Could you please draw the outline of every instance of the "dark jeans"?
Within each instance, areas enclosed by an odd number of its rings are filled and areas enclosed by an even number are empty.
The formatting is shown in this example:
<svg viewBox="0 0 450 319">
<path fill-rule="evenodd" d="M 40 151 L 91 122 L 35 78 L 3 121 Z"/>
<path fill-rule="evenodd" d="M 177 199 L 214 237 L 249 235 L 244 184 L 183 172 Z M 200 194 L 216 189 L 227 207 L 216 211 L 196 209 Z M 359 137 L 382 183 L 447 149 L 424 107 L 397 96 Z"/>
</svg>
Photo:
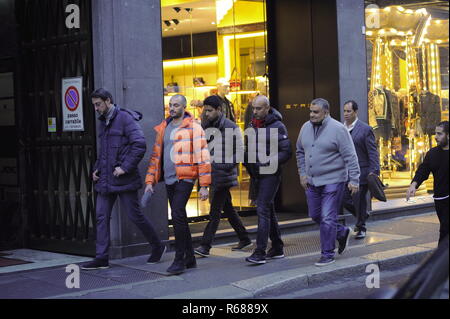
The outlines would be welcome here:
<svg viewBox="0 0 450 319">
<path fill-rule="evenodd" d="M 338 211 L 340 210 L 345 186 L 345 183 L 338 183 L 316 187 L 309 184 L 306 193 L 309 215 L 313 221 L 320 225 L 320 236 L 322 256 L 328 258 L 333 258 L 335 254 L 336 240 L 344 237 L 346 232 L 347 228 L 337 222 Z"/>
<path fill-rule="evenodd" d="M 257 214 L 258 216 L 257 245 L 256 252 L 265 256 L 269 237 L 272 243 L 272 247 L 275 249 L 283 249 L 284 245 L 282 240 L 274 205 L 274 200 L 281 182 L 281 177 L 278 175 L 269 175 L 265 176 L 263 175 L 258 178 Z"/>
<path fill-rule="evenodd" d="M 167 192 L 170 205 L 175 238 L 175 248 L 176 252 L 175 257 L 175 261 L 180 261 L 185 259 L 183 258 L 192 258 L 194 254 L 191 235 L 187 218 L 186 206 L 190 197 L 194 185 L 191 183 L 183 181 L 179 181 L 172 185 L 166 185 Z"/>
<path fill-rule="evenodd" d="M 354 195 L 351 194 L 347 186 L 345 188 L 343 202 L 343 207 L 350 211 L 356 219 L 356 225 L 357 230 L 363 231 L 367 231 L 366 222 L 369 216 L 367 210 L 368 203 L 367 201 L 368 185 L 361 185 L 358 193 Z"/>
<path fill-rule="evenodd" d="M 435 202 L 435 206 L 436 210 L 440 223 L 440 231 L 439 244 L 444 240 L 445 240 L 449 233 L 449 198 L 442 200 L 436 200 Z"/>
<path fill-rule="evenodd" d="M 221 216 L 221 212 L 224 211 L 225 215 L 228 219 L 229 223 L 237 234 L 240 241 L 249 241 L 248 233 L 243 224 L 232 204 L 232 199 L 229 187 L 224 189 L 216 190 L 212 189 L 211 193 L 211 197 L 210 220 L 207 225 L 204 232 L 201 244 L 203 247 L 210 249 L 219 225 Z"/>
<path fill-rule="evenodd" d="M 143 214 L 139 206 L 138 195 L 137 191 L 103 195 L 99 193 L 97 197 L 96 218 L 97 222 L 96 226 L 97 230 L 96 247 L 96 258 L 107 260 L 109 259 L 110 235 L 110 223 L 112 210 L 115 202 L 118 196 L 122 205 L 131 221 L 139 228 L 152 247 L 158 246 L 162 244 L 150 222 Z"/>
</svg>

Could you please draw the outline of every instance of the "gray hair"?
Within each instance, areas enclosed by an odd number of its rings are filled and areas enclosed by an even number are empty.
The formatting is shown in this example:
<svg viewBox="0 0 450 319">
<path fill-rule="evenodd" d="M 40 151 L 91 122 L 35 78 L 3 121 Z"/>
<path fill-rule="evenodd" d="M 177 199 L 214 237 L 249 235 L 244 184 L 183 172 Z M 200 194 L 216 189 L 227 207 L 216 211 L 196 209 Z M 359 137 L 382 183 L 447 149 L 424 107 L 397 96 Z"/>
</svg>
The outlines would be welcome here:
<svg viewBox="0 0 450 319">
<path fill-rule="evenodd" d="M 175 98 L 178 98 L 180 101 L 182 105 L 187 106 L 187 101 L 186 97 L 180 94 L 178 94 L 173 96 L 172 96 L 171 100 Z"/>
<path fill-rule="evenodd" d="M 330 108 L 329 103 L 328 101 L 322 98 L 317 98 L 319 99 L 314 99 L 311 103 L 311 105 L 316 105 L 320 106 L 323 110 L 329 111 Z"/>
</svg>

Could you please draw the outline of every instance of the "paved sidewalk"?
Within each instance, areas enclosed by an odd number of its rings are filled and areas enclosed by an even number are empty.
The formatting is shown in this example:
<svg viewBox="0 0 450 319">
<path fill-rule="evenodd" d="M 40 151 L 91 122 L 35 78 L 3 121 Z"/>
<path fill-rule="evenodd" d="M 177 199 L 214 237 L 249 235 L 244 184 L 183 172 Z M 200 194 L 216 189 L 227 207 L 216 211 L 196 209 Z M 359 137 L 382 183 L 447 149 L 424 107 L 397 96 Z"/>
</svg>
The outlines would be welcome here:
<svg viewBox="0 0 450 319">
<path fill-rule="evenodd" d="M 0 274 L 0 299 L 11 298 L 52 298 L 75 299 L 120 298 L 133 299 L 152 298 L 175 299 L 225 299 L 260 298 L 307 288 L 322 282 L 327 282 L 343 276 L 366 276 L 366 267 L 370 264 L 378 264 L 381 272 L 419 263 L 437 247 L 439 224 L 436 214 L 424 214 L 369 223 L 368 237 L 361 241 L 351 238 L 348 250 L 342 256 L 336 255 L 336 263 L 320 268 L 313 265 L 320 256 L 319 231 L 306 232 L 284 236 L 286 259 L 270 260 L 264 265 L 252 265 L 244 261 L 251 252 L 251 247 L 242 252 L 231 251 L 231 244 L 216 246 L 211 250 L 211 256 L 207 258 L 197 258 L 198 268 L 189 270 L 179 276 L 169 276 L 165 271 L 170 265 L 174 256 L 173 252 L 164 255 L 161 263 L 154 265 L 146 265 L 147 256 L 136 257 L 113 261 L 110 269 L 98 271 L 81 271 L 80 289 L 67 289 L 66 284 L 67 275 L 65 266 Z"/>
</svg>

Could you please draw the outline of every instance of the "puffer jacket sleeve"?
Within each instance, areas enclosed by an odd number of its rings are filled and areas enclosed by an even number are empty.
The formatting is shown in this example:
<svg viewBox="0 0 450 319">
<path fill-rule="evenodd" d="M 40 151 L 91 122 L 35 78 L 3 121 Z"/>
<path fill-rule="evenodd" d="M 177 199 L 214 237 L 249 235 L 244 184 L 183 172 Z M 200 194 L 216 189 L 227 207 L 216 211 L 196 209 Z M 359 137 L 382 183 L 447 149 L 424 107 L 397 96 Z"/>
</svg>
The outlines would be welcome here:
<svg viewBox="0 0 450 319">
<path fill-rule="evenodd" d="M 155 185 L 158 182 L 157 177 L 159 167 L 161 159 L 162 151 L 162 145 L 158 144 L 161 139 L 161 132 L 157 130 L 157 132 L 155 142 L 153 146 L 152 154 L 150 159 L 146 177 L 144 182 L 148 185 L 149 184 Z"/>
<path fill-rule="evenodd" d="M 128 173 L 137 169 L 139 163 L 145 155 L 146 149 L 146 144 L 144 135 L 142 130 L 138 123 L 129 115 L 125 114 L 125 120 L 124 133 L 127 138 L 129 142 L 130 148 L 121 166 L 124 171 Z"/>
<path fill-rule="evenodd" d="M 289 161 L 292 156 L 292 152 L 291 143 L 288 136 L 287 130 L 284 124 L 280 123 L 280 127 L 278 129 L 279 146 L 278 161 L 279 164 L 282 165 Z"/>
<path fill-rule="evenodd" d="M 198 168 L 198 172 L 200 187 L 208 187 L 211 183 L 211 166 L 210 155 L 207 142 L 204 131 L 201 126 L 197 123 L 193 121 L 193 158 L 194 162 Z"/>
</svg>

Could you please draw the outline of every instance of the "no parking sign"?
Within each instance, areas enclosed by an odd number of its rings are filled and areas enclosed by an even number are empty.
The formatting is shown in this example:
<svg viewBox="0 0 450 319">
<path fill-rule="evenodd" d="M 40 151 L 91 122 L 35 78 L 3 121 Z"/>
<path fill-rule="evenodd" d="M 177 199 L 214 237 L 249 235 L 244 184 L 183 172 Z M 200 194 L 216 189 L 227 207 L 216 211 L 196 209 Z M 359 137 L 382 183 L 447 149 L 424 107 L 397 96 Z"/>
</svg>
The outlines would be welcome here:
<svg viewBox="0 0 450 319">
<path fill-rule="evenodd" d="M 66 78 L 62 79 L 62 98 L 63 120 L 63 131 L 84 131 L 83 105 L 83 101 L 82 88 L 83 88 L 82 77 L 75 78 Z"/>
</svg>

